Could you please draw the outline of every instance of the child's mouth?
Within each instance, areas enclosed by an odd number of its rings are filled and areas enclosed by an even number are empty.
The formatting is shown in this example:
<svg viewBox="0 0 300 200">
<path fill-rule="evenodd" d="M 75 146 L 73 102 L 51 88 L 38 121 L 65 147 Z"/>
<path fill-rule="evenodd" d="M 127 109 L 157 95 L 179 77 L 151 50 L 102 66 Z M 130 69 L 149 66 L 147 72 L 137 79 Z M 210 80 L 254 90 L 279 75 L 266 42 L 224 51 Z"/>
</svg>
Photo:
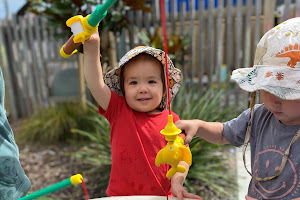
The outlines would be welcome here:
<svg viewBox="0 0 300 200">
<path fill-rule="evenodd" d="M 150 98 L 141 98 L 139 99 L 137 100 L 139 101 L 143 101 L 141 102 L 146 101 L 150 100 Z"/>
<path fill-rule="evenodd" d="M 273 114 L 276 115 L 281 115 L 283 113 L 281 112 L 274 111 Z"/>
</svg>

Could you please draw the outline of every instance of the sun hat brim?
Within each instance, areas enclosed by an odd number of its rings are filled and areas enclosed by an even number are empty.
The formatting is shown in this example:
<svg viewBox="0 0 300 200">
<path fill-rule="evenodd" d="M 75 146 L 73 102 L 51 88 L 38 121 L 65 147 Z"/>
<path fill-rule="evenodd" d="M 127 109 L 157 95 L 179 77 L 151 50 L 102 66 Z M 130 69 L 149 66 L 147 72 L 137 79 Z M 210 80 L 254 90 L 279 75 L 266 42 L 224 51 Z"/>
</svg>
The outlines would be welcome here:
<svg viewBox="0 0 300 200">
<path fill-rule="evenodd" d="M 272 66 L 254 65 L 254 68 L 242 68 L 234 70 L 232 74 L 231 79 L 235 81 L 239 86 L 242 89 L 249 92 L 253 92 L 259 90 L 264 90 L 271 93 L 276 96 L 282 99 L 291 100 L 300 99 L 300 70 L 295 68 L 285 68 L 276 66 Z"/>
<path fill-rule="evenodd" d="M 115 92 L 120 96 L 123 96 L 120 86 L 120 69 L 133 58 L 142 53 L 146 53 L 152 56 L 158 60 L 162 64 L 163 68 L 163 72 L 165 73 L 166 65 L 165 58 L 165 54 L 162 50 L 147 46 L 139 46 L 133 49 L 132 49 L 123 56 L 120 60 L 119 65 L 117 68 L 113 69 L 107 73 L 104 77 L 104 81 L 109 88 Z M 165 80 L 169 81 L 170 96 L 170 100 L 171 102 L 179 90 L 180 87 L 182 82 L 182 74 L 180 70 L 174 67 L 174 65 L 170 58 L 167 55 L 168 65 L 168 73 L 169 77 Z M 163 97 L 161 102 L 160 105 L 161 108 L 166 108 L 167 104 L 167 98 Z"/>
<path fill-rule="evenodd" d="M 285 21 L 266 32 L 257 45 L 254 60 L 254 66 L 251 68 L 242 68 L 234 70 L 232 73 L 231 79 L 237 82 L 242 89 L 251 92 L 258 90 L 264 90 L 273 94 L 282 99 L 291 100 L 300 99 L 300 18 L 298 17 Z"/>
</svg>

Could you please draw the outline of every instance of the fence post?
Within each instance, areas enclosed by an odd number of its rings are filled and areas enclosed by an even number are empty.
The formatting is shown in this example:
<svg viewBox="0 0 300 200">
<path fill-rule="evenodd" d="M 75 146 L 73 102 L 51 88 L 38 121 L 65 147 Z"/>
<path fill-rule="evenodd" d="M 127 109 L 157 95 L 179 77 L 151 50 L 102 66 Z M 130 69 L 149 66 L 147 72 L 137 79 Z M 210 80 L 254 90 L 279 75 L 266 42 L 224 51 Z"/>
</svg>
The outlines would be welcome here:
<svg viewBox="0 0 300 200">
<path fill-rule="evenodd" d="M 194 25 L 195 17 L 195 13 L 194 8 L 195 6 L 194 1 L 189 0 L 189 15 L 190 19 L 189 24 L 189 34 L 191 39 L 190 42 L 191 57 L 189 59 L 189 66 L 190 74 L 189 72 L 190 80 L 190 87 L 193 88 L 193 79 L 195 78 L 194 75 L 195 56 L 195 50 L 194 39 L 195 41 L 194 29 L 195 23 Z"/>
<path fill-rule="evenodd" d="M 203 85 L 203 81 L 204 65 L 205 45 L 204 46 L 205 37 L 205 33 L 206 32 L 202 31 L 204 26 L 205 28 L 204 19 L 204 1 L 200 1 L 199 3 L 198 18 L 198 38 L 199 36 L 198 43 L 198 55 L 197 53 L 198 59 L 198 80 L 199 78 L 198 87 L 198 92 L 202 91 Z"/>
<path fill-rule="evenodd" d="M 244 52 L 244 60 L 243 67 L 250 67 L 251 54 L 250 49 L 251 51 L 251 40 L 252 22 L 251 18 L 252 10 L 252 2 L 251 0 L 247 0 L 246 5 L 246 9 L 245 26 L 245 35 Z"/>
<path fill-rule="evenodd" d="M 117 58 L 116 51 L 117 53 L 115 36 L 113 32 L 111 31 L 108 32 L 109 49 L 109 64 L 111 68 L 113 68 L 117 67 Z"/>
<path fill-rule="evenodd" d="M 80 102 L 85 109 L 86 107 L 86 94 L 85 83 L 83 67 L 83 54 L 79 53 L 78 53 L 77 57 L 78 61 L 78 70 L 79 84 L 79 88 Z"/>
<path fill-rule="evenodd" d="M 263 32 L 265 32 L 272 28 L 274 25 L 274 12 L 276 4 L 276 0 L 267 0 L 269 1 L 264 1 L 264 9 L 263 7 L 264 21 Z"/>
<path fill-rule="evenodd" d="M 300 17 L 300 1 L 298 0 L 296 0 L 295 5 L 296 3 L 295 13 L 295 17 Z"/>
<path fill-rule="evenodd" d="M 37 42 L 37 47 L 39 51 L 38 66 L 40 70 L 40 74 L 41 76 L 40 80 L 42 87 L 42 92 L 43 104 L 46 102 L 48 102 L 48 95 L 49 97 L 46 78 L 45 66 L 45 62 L 44 58 L 45 58 L 43 51 L 41 35 L 42 30 L 40 25 L 42 22 L 40 21 L 40 17 L 36 16 L 34 18 L 34 24 L 33 28 L 34 28 L 35 35 Z"/>
<path fill-rule="evenodd" d="M 215 48 L 215 42 L 214 40 L 215 36 L 215 32 L 214 27 L 215 29 L 214 11 L 214 2 L 213 0 L 209 0 L 208 9 L 208 24 L 207 29 L 209 32 L 207 35 L 207 40 L 208 64 L 208 68 L 206 68 L 208 77 L 208 81 L 209 81 L 208 85 L 211 86 L 213 85 L 213 71 L 215 68 L 214 58 Z"/>
<path fill-rule="evenodd" d="M 224 0 L 220 0 L 218 3 L 217 12 L 217 18 L 216 25 L 217 23 L 216 30 L 216 69 L 216 81 L 218 85 L 219 86 L 220 86 L 221 80 L 221 67 L 223 63 L 223 29 L 224 31 L 223 24 L 223 18 Z"/>
<path fill-rule="evenodd" d="M 0 30 L 0 61 L 2 66 L 1 66 L 3 74 L 6 80 L 6 84 L 5 89 L 9 95 L 8 98 L 6 95 L 6 99 L 9 98 L 9 104 L 12 115 L 13 122 L 14 121 L 18 119 L 18 115 L 16 107 L 15 95 L 13 89 L 14 88 L 12 82 L 11 74 L 9 69 L 9 65 L 7 55 L 5 48 L 5 44 L 3 32 L 2 33 L 3 28 L 1 23 Z"/>
<path fill-rule="evenodd" d="M 32 17 L 28 17 L 25 21 L 27 25 L 28 41 L 28 47 L 29 48 L 26 50 L 31 52 L 31 56 L 32 74 L 33 83 L 37 86 L 35 86 L 35 94 L 34 98 L 35 98 L 38 106 L 43 105 L 42 86 L 40 69 L 39 65 L 37 60 L 38 60 L 36 49 L 34 43 L 36 42 L 34 37 L 33 34 L 34 23 Z"/>
</svg>

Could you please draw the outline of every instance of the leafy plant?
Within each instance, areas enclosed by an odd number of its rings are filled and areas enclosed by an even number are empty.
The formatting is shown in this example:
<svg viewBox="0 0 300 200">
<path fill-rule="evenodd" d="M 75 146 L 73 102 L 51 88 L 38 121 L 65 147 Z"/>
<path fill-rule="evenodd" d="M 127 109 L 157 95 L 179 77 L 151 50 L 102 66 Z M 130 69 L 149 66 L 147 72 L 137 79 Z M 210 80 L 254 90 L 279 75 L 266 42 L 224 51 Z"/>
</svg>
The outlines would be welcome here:
<svg viewBox="0 0 300 200">
<path fill-rule="evenodd" d="M 78 134 L 71 133 L 71 128 L 78 128 L 90 131 L 94 131 L 94 124 L 89 118 L 91 111 L 90 109 L 86 109 L 78 103 L 63 103 L 51 106 L 47 108 L 41 108 L 35 113 L 31 116 L 26 119 L 16 134 L 16 139 L 20 143 L 30 143 L 51 144 L 59 142 L 64 142 L 81 138 L 84 138 Z"/>
<path fill-rule="evenodd" d="M 111 157 L 110 134 L 110 126 L 107 120 L 102 116 L 98 112 L 97 107 L 90 104 L 93 109 L 93 115 L 89 118 L 90 122 L 94 123 L 95 131 L 91 132 L 87 130 L 83 129 L 72 129 L 71 132 L 76 133 L 88 138 L 89 142 L 84 145 L 79 151 L 72 153 L 73 156 L 80 159 L 89 166 L 87 169 L 86 173 L 92 175 L 91 179 L 88 183 L 94 183 L 96 186 L 96 190 L 99 196 L 106 196 L 106 190 L 108 183 L 110 175 L 111 163 Z"/>
</svg>

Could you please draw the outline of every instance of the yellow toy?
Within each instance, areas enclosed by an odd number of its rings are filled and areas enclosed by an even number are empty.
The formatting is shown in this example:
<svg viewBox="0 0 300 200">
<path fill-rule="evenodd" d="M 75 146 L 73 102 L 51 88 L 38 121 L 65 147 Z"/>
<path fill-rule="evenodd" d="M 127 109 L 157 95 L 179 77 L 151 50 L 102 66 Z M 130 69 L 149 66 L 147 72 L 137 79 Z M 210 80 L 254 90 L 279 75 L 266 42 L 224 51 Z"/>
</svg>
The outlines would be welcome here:
<svg viewBox="0 0 300 200">
<path fill-rule="evenodd" d="M 98 5 L 95 10 L 91 14 L 84 17 L 80 15 L 75 16 L 69 19 L 68 19 L 66 23 L 68 27 L 70 27 L 73 34 L 65 44 L 61 47 L 60 52 L 61 56 L 65 58 L 68 58 L 73 54 L 77 52 L 77 48 L 82 44 L 83 44 L 85 40 L 89 39 L 92 34 L 98 29 L 98 26 L 101 20 L 107 15 L 107 10 L 118 0 L 108 0 L 102 5 Z"/>
<path fill-rule="evenodd" d="M 184 145 L 184 140 L 182 137 L 178 136 L 181 132 L 181 130 L 177 128 L 173 122 L 173 117 L 172 115 L 168 115 L 168 122 L 164 129 L 160 131 L 165 137 L 166 141 L 168 141 L 167 145 L 162 149 L 159 151 L 156 157 L 155 161 L 155 165 L 158 166 L 163 163 L 170 164 L 171 166 L 166 175 L 167 178 L 170 178 L 177 172 L 185 173 L 186 169 L 183 165 L 178 165 L 180 161 L 184 161 L 189 165 L 193 164 L 192 163 L 192 157 L 190 149 Z"/>
</svg>

